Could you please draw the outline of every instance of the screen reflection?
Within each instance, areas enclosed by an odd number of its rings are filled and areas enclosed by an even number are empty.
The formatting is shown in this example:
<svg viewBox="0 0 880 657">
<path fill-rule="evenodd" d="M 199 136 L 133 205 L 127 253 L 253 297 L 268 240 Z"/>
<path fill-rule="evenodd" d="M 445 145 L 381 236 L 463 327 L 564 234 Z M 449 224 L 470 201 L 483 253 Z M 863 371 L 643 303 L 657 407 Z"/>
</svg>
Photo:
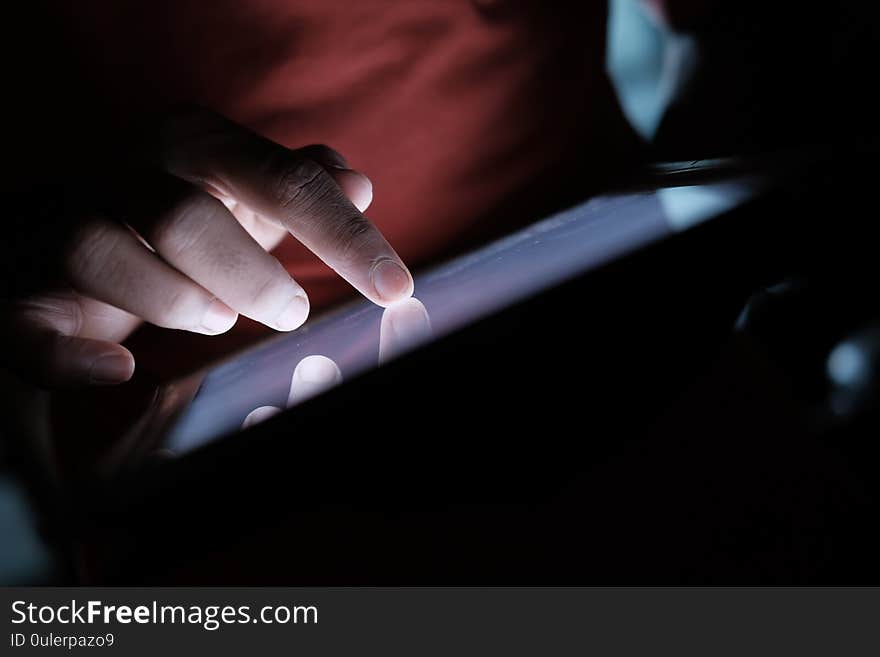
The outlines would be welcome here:
<svg viewBox="0 0 880 657">
<path fill-rule="evenodd" d="M 378 364 L 383 364 L 429 341 L 432 336 L 430 320 L 425 306 L 416 297 L 395 303 L 383 311 L 380 323 L 378 351 Z M 293 371 L 287 400 L 286 409 L 326 391 L 342 382 L 343 378 L 340 368 L 332 359 L 322 355 L 308 355 L 298 362 Z M 266 405 L 257 407 L 246 416 L 242 424 L 242 428 L 247 428 L 265 420 L 280 412 L 282 407 Z"/>
</svg>

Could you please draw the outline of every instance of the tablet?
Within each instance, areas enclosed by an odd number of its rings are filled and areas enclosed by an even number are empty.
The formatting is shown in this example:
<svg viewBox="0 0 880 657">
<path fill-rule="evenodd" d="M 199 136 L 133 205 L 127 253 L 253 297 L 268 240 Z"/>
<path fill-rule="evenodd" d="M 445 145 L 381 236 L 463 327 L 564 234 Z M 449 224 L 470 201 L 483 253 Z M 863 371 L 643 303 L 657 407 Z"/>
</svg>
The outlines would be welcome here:
<svg viewBox="0 0 880 657">
<path fill-rule="evenodd" d="M 711 168 L 712 163 L 696 162 L 683 165 L 667 165 L 664 170 L 667 187 L 598 196 L 474 251 L 416 275 L 414 297 L 384 309 L 362 299 L 313 318 L 296 331 L 275 336 L 186 379 L 188 383 L 176 387 L 190 392 L 171 396 L 175 401 L 163 424 L 160 444 L 175 456 L 185 454 L 225 436 L 233 435 L 378 367 L 410 351 L 631 252 L 723 214 L 754 197 L 765 182 L 759 175 L 736 173 L 711 182 L 690 182 L 686 174 Z"/>
</svg>

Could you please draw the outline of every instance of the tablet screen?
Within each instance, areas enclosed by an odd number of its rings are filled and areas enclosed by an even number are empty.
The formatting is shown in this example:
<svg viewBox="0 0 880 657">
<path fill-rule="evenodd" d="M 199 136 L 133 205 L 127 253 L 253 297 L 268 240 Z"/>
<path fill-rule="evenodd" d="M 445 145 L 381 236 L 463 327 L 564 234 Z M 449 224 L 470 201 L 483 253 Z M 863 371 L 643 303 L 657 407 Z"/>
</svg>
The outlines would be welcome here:
<svg viewBox="0 0 880 657">
<path fill-rule="evenodd" d="M 742 177 L 721 182 L 665 188 L 652 191 L 596 197 L 482 248 L 415 276 L 415 297 L 384 310 L 363 299 L 313 319 L 296 331 L 275 336 L 199 374 L 195 395 L 177 411 L 163 442 L 175 454 L 185 453 L 221 437 L 241 430 L 386 362 L 403 353 L 648 244 L 726 212 L 754 195 L 758 187 L 754 178 Z"/>
</svg>

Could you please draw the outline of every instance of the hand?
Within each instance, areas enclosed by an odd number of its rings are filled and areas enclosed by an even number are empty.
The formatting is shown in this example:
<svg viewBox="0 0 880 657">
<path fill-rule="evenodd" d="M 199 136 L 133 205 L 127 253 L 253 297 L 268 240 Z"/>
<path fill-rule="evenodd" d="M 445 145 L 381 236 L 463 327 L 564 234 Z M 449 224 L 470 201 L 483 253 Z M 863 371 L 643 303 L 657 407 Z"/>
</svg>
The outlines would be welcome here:
<svg viewBox="0 0 880 657">
<path fill-rule="evenodd" d="M 101 195 L 77 194 L 87 198 L 70 217 L 51 226 L 38 226 L 41 252 L 48 255 L 57 286 L 33 291 L 6 306 L 2 323 L 2 363 L 26 379 L 46 387 L 86 384 L 114 384 L 130 379 L 134 369 L 133 355 L 119 343 L 143 320 L 160 326 L 212 335 L 230 330 L 240 313 L 279 331 L 293 330 L 304 322 L 310 309 L 307 294 L 268 251 L 290 233 L 372 301 L 384 306 L 412 294 L 412 277 L 384 237 L 362 214 L 372 199 L 371 182 L 363 175 L 348 168 L 342 156 L 324 145 L 289 150 L 211 113 L 192 109 L 169 118 L 160 131 L 157 166 L 102 184 Z"/>
<path fill-rule="evenodd" d="M 429 316 L 423 304 L 417 298 L 410 298 L 387 307 L 383 313 L 380 325 L 379 350 L 379 363 L 383 364 L 414 348 L 431 337 L 432 331 Z M 287 405 L 288 408 L 325 391 L 342 382 L 341 370 L 333 360 L 322 355 L 311 355 L 302 359 L 296 366 L 292 375 Z M 280 412 L 283 409 L 273 406 L 260 406 L 249 413 L 242 424 L 242 429 L 252 426 Z"/>
</svg>

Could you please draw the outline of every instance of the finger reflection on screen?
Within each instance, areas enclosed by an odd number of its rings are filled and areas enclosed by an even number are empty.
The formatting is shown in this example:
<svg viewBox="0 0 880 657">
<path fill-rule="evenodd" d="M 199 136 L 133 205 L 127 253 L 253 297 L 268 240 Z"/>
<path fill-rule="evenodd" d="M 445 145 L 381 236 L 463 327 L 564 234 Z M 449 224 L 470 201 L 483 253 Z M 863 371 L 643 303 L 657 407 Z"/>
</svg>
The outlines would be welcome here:
<svg viewBox="0 0 880 657">
<path fill-rule="evenodd" d="M 417 298 L 409 298 L 389 306 L 384 312 L 381 319 L 379 345 L 379 363 L 383 364 L 430 340 L 432 333 L 429 315 L 424 305 Z"/>
<path fill-rule="evenodd" d="M 427 341 L 433 336 L 429 316 L 425 307 L 418 299 L 410 298 L 394 304 L 385 309 L 380 322 L 378 360 L 381 365 L 401 355 Z M 342 382 L 342 374 L 336 362 L 324 355 L 315 354 L 303 358 L 296 366 L 292 375 L 287 407 L 293 406 L 322 393 Z M 251 411 L 242 422 L 243 429 L 259 423 L 279 413 L 282 409 L 276 406 L 260 406 Z"/>
<path fill-rule="evenodd" d="M 209 369 L 190 404 L 180 404 L 167 430 L 165 444 L 183 454 L 234 432 L 254 409 L 269 405 L 280 409 L 325 389 L 338 379 L 335 370 L 322 370 L 333 381 L 305 385 L 300 389 L 290 381 L 295 368 L 305 356 L 320 355 L 333 360 L 347 382 L 372 369 L 437 336 L 445 336 L 551 288 L 715 216 L 750 199 L 765 183 L 749 175 L 729 176 L 712 183 L 694 184 L 687 176 L 701 171 L 700 162 L 670 164 L 668 173 L 684 172 L 683 184 L 670 187 L 664 183 L 655 190 L 597 196 L 420 274 L 415 286 L 424 305 L 412 298 L 383 309 L 363 299 L 311 319 L 305 327 L 264 343 Z M 260 411 L 249 420 L 264 418 L 267 411 Z"/>
<path fill-rule="evenodd" d="M 337 365 L 333 360 L 322 355 L 312 355 L 304 358 L 297 364 L 292 375 L 287 407 L 293 406 L 321 393 L 330 388 L 342 382 L 342 374 Z M 281 412 L 282 408 L 267 405 L 258 407 L 253 410 L 247 415 L 242 423 L 242 430 L 258 424 Z"/>
<path fill-rule="evenodd" d="M 288 407 L 299 403 L 307 399 L 317 395 L 342 382 L 342 374 L 336 363 L 331 359 L 322 355 L 312 355 L 304 358 L 298 363 L 292 375 L 290 391 L 288 399 Z"/>
<path fill-rule="evenodd" d="M 242 423 L 242 430 L 257 424 L 280 412 L 282 409 L 272 406 L 261 406 L 256 408 L 247 415 Z"/>
</svg>

